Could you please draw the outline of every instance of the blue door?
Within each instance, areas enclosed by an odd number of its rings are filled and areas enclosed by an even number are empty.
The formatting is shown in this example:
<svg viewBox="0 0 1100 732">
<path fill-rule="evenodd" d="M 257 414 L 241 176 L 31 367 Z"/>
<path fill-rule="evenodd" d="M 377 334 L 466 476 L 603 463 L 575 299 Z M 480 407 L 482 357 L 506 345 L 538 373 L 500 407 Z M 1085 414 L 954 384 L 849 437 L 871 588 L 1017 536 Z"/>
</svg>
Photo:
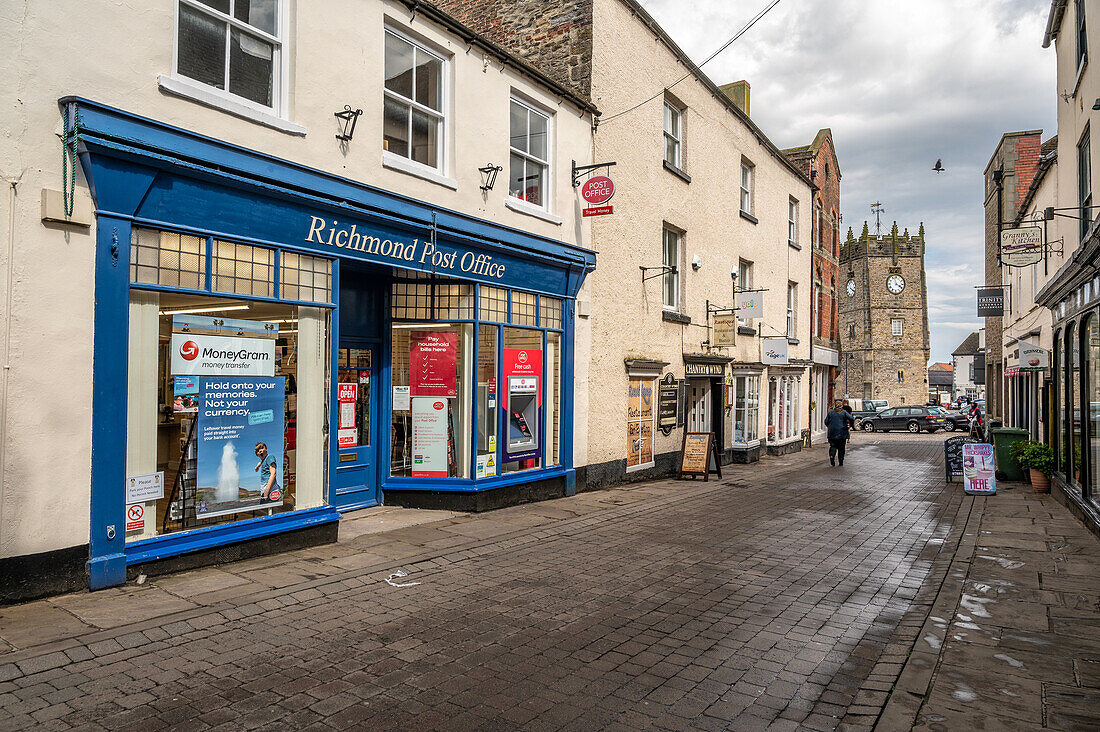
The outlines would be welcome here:
<svg viewBox="0 0 1100 732">
<path fill-rule="evenodd" d="M 335 481 L 332 504 L 343 511 L 379 504 L 377 469 L 378 421 L 377 417 L 379 403 L 377 346 L 367 343 L 341 342 L 338 350 L 337 383 L 337 399 L 333 413 L 338 449 Z"/>
</svg>

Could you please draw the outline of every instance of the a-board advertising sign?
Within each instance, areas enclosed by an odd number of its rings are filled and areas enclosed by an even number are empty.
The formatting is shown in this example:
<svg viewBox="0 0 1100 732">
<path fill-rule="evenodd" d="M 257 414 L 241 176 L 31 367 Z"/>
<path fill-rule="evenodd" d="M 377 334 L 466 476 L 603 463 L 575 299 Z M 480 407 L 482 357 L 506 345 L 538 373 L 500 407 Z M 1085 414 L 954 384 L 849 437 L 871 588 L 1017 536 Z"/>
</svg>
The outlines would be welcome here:
<svg viewBox="0 0 1100 732">
<path fill-rule="evenodd" d="M 445 397 L 449 398 L 457 396 L 457 333 L 449 331 L 412 331 L 410 335 L 410 384 L 412 397 Z"/>
<path fill-rule="evenodd" d="M 1004 292 L 1003 287 L 997 286 L 995 287 L 977 288 L 977 317 L 1001 317 L 1004 312 Z"/>
<path fill-rule="evenodd" d="M 761 339 L 761 344 L 762 360 L 765 364 L 772 365 L 784 365 L 789 363 L 789 343 L 787 337 L 780 337 L 778 338 L 767 338 Z"/>
<path fill-rule="evenodd" d="M 339 448 L 355 447 L 357 443 L 358 433 L 356 422 L 358 395 L 358 383 L 338 383 L 338 444 Z"/>
<path fill-rule="evenodd" d="M 448 441 L 447 429 L 448 419 L 447 399 L 435 397 L 413 397 L 411 401 L 412 410 L 412 477 L 444 478 L 448 476 L 447 445 Z"/>
<path fill-rule="evenodd" d="M 1038 226 L 1003 229 L 1000 238 L 1001 263 L 1006 266 L 1015 267 L 1023 267 L 1035 264 L 1042 260 L 1043 252 L 1043 228 Z"/>
<path fill-rule="evenodd" d="M 679 479 L 685 476 L 695 477 L 702 474 L 704 480 L 708 480 L 712 465 L 719 478 L 722 478 L 714 432 L 685 432 L 680 459 Z"/>
<path fill-rule="evenodd" d="M 250 511 L 282 505 L 284 476 L 284 399 L 285 377 L 201 377 L 199 383 L 199 401 L 197 417 L 197 484 L 195 500 L 196 519 Z"/>
<path fill-rule="evenodd" d="M 668 435 L 676 428 L 679 422 L 678 416 L 679 398 L 679 383 L 671 372 L 667 372 L 658 384 L 657 426 L 663 434 Z"/>
<path fill-rule="evenodd" d="M 603 175 L 599 175 L 589 178 L 582 186 L 580 192 L 582 198 L 590 205 L 597 206 L 605 203 L 611 199 L 615 192 L 615 185 L 612 179 Z"/>
<path fill-rule="evenodd" d="M 731 313 L 716 314 L 714 318 L 713 335 L 713 345 L 717 347 L 732 347 L 736 345 L 737 323 L 737 318 L 735 314 Z"/>
<path fill-rule="evenodd" d="M 991 495 L 996 493 L 994 446 L 988 443 L 980 442 L 962 444 L 964 488 L 965 493 L 975 495 Z"/>
</svg>

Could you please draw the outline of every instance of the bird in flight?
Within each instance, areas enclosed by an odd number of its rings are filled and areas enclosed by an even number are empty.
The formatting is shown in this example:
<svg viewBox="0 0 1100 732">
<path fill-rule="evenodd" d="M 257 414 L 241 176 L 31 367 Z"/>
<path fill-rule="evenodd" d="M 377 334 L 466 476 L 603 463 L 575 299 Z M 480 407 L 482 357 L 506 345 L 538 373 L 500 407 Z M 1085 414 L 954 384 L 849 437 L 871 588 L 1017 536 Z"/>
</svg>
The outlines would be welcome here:
<svg viewBox="0 0 1100 732">
<path fill-rule="evenodd" d="M 933 170 L 938 173 L 944 172 L 946 169 L 942 165 L 942 160 L 938 158 L 935 163 L 932 169 Z"/>
</svg>

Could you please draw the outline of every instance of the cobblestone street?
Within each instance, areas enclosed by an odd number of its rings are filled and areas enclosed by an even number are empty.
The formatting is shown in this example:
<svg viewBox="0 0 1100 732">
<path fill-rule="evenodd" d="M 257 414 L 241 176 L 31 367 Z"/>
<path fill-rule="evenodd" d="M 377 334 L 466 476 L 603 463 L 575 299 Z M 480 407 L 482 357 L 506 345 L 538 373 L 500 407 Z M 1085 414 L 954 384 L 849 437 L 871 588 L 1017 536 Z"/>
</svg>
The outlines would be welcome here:
<svg viewBox="0 0 1100 732">
<path fill-rule="evenodd" d="M 959 484 L 943 485 L 942 436 L 857 435 L 844 468 L 830 468 L 823 448 L 725 470 L 721 481 L 660 481 L 476 515 L 451 514 L 416 526 L 367 531 L 371 518 L 345 520 L 338 544 L 170 576 L 94 594 L 82 593 L 0 609 L 0 729 L 317 728 L 432 729 L 764 729 L 907 728 L 914 723 L 937 729 L 1094 725 L 1100 681 L 1097 541 L 1049 497 L 1033 497 L 1027 485 L 990 499 L 965 497 Z M 1003 652 L 1019 665 L 998 660 L 997 645 L 1014 643 L 1022 652 Z M 993 688 L 971 678 L 997 667 Z M 1062 656 L 1049 667 L 1031 649 Z M 998 598 L 986 575 L 995 576 L 1008 596 Z"/>
</svg>

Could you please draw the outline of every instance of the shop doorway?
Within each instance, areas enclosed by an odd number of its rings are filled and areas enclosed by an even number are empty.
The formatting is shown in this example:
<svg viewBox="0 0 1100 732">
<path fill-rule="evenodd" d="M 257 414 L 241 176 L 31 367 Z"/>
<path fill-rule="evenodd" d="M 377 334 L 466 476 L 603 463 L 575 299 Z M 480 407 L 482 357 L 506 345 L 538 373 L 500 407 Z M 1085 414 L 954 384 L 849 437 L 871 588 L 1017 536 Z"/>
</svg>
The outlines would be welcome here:
<svg viewBox="0 0 1100 732">
<path fill-rule="evenodd" d="M 709 379 L 691 379 L 689 383 L 687 428 L 689 432 L 713 432 L 713 424 L 711 406 L 711 384 Z"/>
<path fill-rule="evenodd" d="M 379 445 L 386 445 L 388 436 L 382 429 L 380 416 L 384 391 L 382 384 L 384 354 L 382 334 L 388 326 L 385 307 L 388 278 L 384 273 L 347 268 L 341 272 L 338 350 L 334 373 L 336 384 L 331 414 L 336 466 L 330 503 L 342 511 L 368 507 L 381 503 L 379 472 Z"/>
</svg>

